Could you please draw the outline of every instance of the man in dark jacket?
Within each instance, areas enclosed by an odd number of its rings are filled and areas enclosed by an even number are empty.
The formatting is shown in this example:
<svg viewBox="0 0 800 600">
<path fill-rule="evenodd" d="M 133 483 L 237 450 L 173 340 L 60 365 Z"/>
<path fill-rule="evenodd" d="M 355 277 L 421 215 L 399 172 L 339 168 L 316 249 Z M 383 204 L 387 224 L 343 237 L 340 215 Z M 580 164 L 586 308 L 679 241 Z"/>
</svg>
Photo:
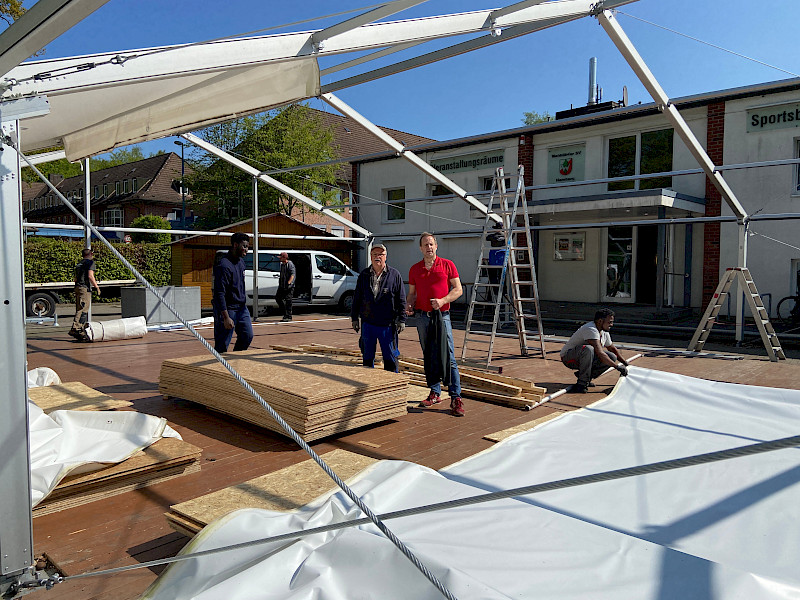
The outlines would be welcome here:
<svg viewBox="0 0 800 600">
<path fill-rule="evenodd" d="M 283 312 L 283 322 L 292 320 L 292 307 L 294 288 L 296 281 L 296 268 L 293 262 L 289 258 L 287 252 L 281 252 L 279 256 L 280 263 L 279 282 L 278 289 L 276 295 L 276 302 L 280 311 Z"/>
<path fill-rule="evenodd" d="M 398 341 L 398 335 L 405 327 L 405 290 L 400 272 L 386 264 L 387 254 L 386 246 L 380 244 L 374 244 L 370 252 L 371 266 L 363 270 L 358 277 L 351 312 L 352 326 L 355 331 L 361 333 L 363 365 L 372 368 L 376 351 L 376 343 L 380 344 L 385 370 L 397 373 Z"/>
<path fill-rule="evenodd" d="M 233 351 L 247 350 L 253 338 L 253 332 L 250 314 L 246 301 L 244 277 L 245 266 L 243 258 L 247 255 L 249 248 L 249 238 L 246 234 L 237 232 L 231 238 L 231 247 L 213 269 L 213 291 L 212 300 L 214 319 L 215 350 L 220 353 L 226 352 L 235 330 L 237 338 Z"/>
</svg>

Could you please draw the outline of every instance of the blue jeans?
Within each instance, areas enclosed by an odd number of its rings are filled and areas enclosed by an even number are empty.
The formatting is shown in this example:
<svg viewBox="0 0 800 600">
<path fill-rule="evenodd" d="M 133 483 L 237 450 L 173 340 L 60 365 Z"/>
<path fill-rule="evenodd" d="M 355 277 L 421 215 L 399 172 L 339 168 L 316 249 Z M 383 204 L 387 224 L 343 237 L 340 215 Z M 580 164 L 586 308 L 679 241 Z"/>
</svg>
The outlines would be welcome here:
<svg viewBox="0 0 800 600">
<path fill-rule="evenodd" d="M 245 305 L 238 308 L 228 308 L 228 314 L 234 323 L 234 328 L 229 330 L 225 328 L 223 319 L 220 311 L 215 307 L 213 312 L 214 316 L 214 328 L 215 350 L 219 353 L 227 352 L 228 346 L 230 343 L 235 330 L 237 338 L 233 351 L 238 351 L 247 350 L 253 338 L 253 332 L 249 308 Z"/>
<path fill-rule="evenodd" d="M 376 352 L 376 343 L 380 344 L 384 365 L 384 370 L 394 372 L 398 372 L 397 359 L 399 355 L 399 351 L 395 342 L 395 334 L 394 327 L 390 326 L 381 327 L 372 325 L 363 321 L 362 324 L 361 334 L 363 346 L 362 350 L 363 360 L 363 365 L 370 368 L 374 368 L 374 360 Z"/>
<path fill-rule="evenodd" d="M 450 358 L 451 379 L 448 391 L 451 397 L 456 396 L 461 396 L 460 377 L 455 356 L 452 328 L 451 322 L 449 314 L 442 316 L 447 333 L 448 346 L 450 353 Z M 425 342 L 431 319 L 426 313 L 422 312 L 416 314 L 416 323 L 420 344 L 425 354 Z M 441 394 L 441 382 L 432 385 L 430 389 L 437 394 Z"/>
</svg>

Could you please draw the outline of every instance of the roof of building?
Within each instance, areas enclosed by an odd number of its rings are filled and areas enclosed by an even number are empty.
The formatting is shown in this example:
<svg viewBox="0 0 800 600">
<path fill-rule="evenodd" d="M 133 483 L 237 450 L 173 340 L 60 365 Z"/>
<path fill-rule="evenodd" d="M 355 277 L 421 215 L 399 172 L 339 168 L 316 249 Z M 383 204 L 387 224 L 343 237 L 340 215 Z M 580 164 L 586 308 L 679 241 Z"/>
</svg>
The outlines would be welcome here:
<svg viewBox="0 0 800 600">
<path fill-rule="evenodd" d="M 660 112 L 656 102 L 645 103 L 641 103 L 602 112 L 595 112 L 583 115 L 531 125 L 437 142 L 426 142 L 415 145 L 407 144 L 410 149 L 416 152 L 437 151 L 506 139 L 527 134 L 538 134 L 589 126 L 652 115 Z M 795 78 L 715 91 L 683 97 L 673 98 L 669 101 L 680 109 L 685 109 L 744 98 L 762 96 L 790 91 L 800 90 L 800 78 Z M 358 163 L 395 158 L 396 154 L 392 151 L 380 151 L 369 157 L 359 157 L 351 162 Z"/>
<path fill-rule="evenodd" d="M 108 204 L 134 201 L 155 204 L 181 204 L 180 187 L 174 183 L 180 180 L 181 172 L 181 157 L 171 152 L 95 171 L 90 174 L 90 184 L 92 189 L 97 185 L 100 198 L 92 198 L 92 206 L 99 207 Z M 84 174 L 67 178 L 51 174 L 50 180 L 60 193 L 69 198 L 71 194 L 83 190 L 85 183 Z M 33 184 L 23 184 L 23 201 L 47 196 L 52 192 L 43 182 Z M 27 211 L 25 215 L 45 214 L 64 207 L 56 206 Z M 121 187 L 126 180 L 130 182 L 128 186 L 129 191 L 117 194 L 116 185 L 119 181 Z M 132 190 L 134 177 L 136 181 L 137 191 Z M 108 186 L 107 195 L 104 195 L 103 186 Z M 191 168 L 185 164 L 186 171 L 191 173 Z"/>
</svg>

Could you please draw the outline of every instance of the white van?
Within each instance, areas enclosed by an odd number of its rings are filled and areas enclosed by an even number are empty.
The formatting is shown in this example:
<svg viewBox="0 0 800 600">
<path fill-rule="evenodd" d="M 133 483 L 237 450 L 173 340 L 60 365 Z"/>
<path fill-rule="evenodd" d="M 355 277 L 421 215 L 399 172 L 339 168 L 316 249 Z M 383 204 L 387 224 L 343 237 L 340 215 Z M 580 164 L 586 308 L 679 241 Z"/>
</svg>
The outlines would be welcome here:
<svg viewBox="0 0 800 600">
<path fill-rule="evenodd" d="M 258 283 L 258 302 L 260 311 L 278 306 L 275 300 L 278 287 L 280 267 L 279 254 L 285 250 L 296 269 L 296 277 L 293 306 L 317 305 L 326 305 L 339 306 L 341 310 L 350 312 L 358 274 L 347 267 L 340 259 L 324 251 L 267 249 L 259 250 Z M 248 306 L 253 305 L 253 254 L 251 250 L 245 258 L 245 288 Z M 219 251 L 218 257 L 224 255 L 226 251 Z"/>
</svg>

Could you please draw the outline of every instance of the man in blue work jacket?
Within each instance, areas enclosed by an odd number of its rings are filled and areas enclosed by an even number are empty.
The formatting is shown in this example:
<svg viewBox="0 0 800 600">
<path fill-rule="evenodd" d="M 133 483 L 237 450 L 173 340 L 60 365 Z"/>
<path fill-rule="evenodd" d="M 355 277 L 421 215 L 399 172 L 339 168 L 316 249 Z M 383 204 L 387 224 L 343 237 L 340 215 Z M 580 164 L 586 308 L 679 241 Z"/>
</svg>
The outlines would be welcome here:
<svg viewBox="0 0 800 600">
<path fill-rule="evenodd" d="M 377 342 L 380 344 L 385 370 L 394 372 L 398 370 L 397 359 L 399 355 L 398 344 L 398 335 L 405 327 L 405 289 L 400 272 L 387 264 L 387 250 L 383 244 L 376 244 L 371 247 L 370 255 L 371 265 L 359 273 L 351 311 L 352 326 L 355 331 L 361 333 L 361 341 L 363 365 L 373 368 Z"/>
</svg>

